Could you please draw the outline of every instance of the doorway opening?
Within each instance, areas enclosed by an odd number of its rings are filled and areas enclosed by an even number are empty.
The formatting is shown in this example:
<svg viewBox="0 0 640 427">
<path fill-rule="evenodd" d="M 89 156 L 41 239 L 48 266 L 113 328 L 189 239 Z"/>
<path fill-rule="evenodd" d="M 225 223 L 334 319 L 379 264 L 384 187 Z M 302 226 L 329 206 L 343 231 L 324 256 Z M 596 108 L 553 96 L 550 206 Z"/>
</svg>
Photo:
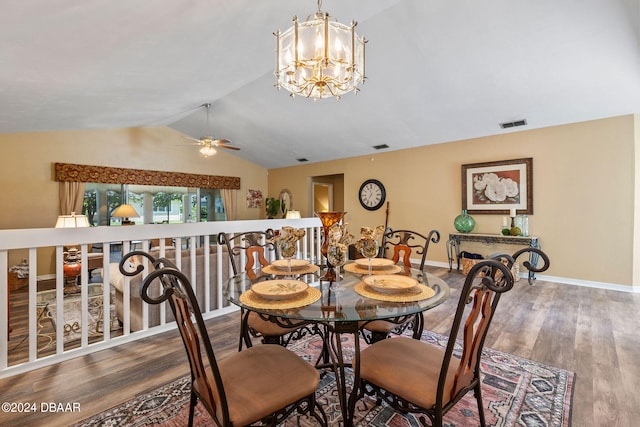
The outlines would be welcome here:
<svg viewBox="0 0 640 427">
<path fill-rule="evenodd" d="M 340 211 L 344 210 L 344 174 L 336 174 L 334 175 L 315 176 L 310 178 L 310 194 L 311 192 L 310 204 L 311 212 Z"/>
</svg>

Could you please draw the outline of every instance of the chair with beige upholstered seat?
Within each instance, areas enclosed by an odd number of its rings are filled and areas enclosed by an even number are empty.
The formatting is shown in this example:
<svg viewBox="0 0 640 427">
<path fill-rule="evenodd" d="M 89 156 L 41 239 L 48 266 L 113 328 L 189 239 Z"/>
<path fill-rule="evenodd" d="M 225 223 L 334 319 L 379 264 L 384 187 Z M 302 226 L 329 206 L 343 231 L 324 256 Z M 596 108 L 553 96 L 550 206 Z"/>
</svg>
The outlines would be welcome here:
<svg viewBox="0 0 640 427">
<path fill-rule="evenodd" d="M 430 243 L 438 243 L 440 239 L 440 233 L 436 230 L 431 230 L 427 236 L 411 230 L 394 230 L 388 227 L 384 233 L 380 252 L 383 257 L 392 259 L 395 264 L 400 264 L 405 270 L 405 274 L 409 274 L 408 270 L 413 267 L 412 260 L 417 261 L 415 267 L 423 271 Z M 400 334 L 409 328 L 413 329 L 414 338 L 419 339 L 424 325 L 422 313 L 418 313 L 408 321 L 400 325 L 391 321 L 379 320 L 366 323 L 362 328 L 362 335 L 365 341 L 370 344 L 386 338 L 392 333 Z"/>
<path fill-rule="evenodd" d="M 433 427 L 442 427 L 444 414 L 469 392 L 473 391 L 477 401 L 480 423 L 483 427 L 485 423 L 481 392 L 480 371 L 480 358 L 487 333 L 501 295 L 513 288 L 514 278 L 511 273 L 511 266 L 518 256 L 526 252 L 536 252 L 545 264 L 540 268 L 536 268 L 526 261 L 522 264 L 530 270 L 538 272 L 545 271 L 549 265 L 549 259 L 541 250 L 526 247 L 507 259 L 507 265 L 495 259 L 481 261 L 470 269 L 461 292 L 446 348 L 442 349 L 426 342 L 404 337 L 383 340 L 373 344 L 361 352 L 358 364 L 360 376 L 358 395 L 376 395 L 396 409 L 403 412 L 423 414 L 429 418 Z M 462 354 L 454 354 L 458 334 L 462 334 Z M 426 425 L 425 419 L 421 416 L 421 424 Z M 465 306 L 473 302 L 470 309 Z"/>
<path fill-rule="evenodd" d="M 261 277 L 261 268 L 278 259 L 279 255 L 275 245 L 271 240 L 274 235 L 273 229 L 265 231 L 254 231 L 234 234 L 221 232 L 218 236 L 218 244 L 226 245 L 234 275 L 244 270 L 252 280 L 258 281 Z M 239 351 L 242 350 L 243 344 L 247 347 L 252 347 L 252 337 L 262 337 L 262 343 L 277 344 L 285 346 L 293 339 L 297 339 L 312 331 L 305 326 L 284 327 L 261 317 L 255 312 L 241 309 L 241 326 L 239 346 Z"/>
<path fill-rule="evenodd" d="M 157 304 L 168 301 L 177 323 L 187 354 L 191 371 L 191 394 L 189 416 L 189 427 L 193 424 L 194 410 L 199 401 L 218 426 L 227 427 L 253 425 L 258 422 L 262 425 L 275 426 L 292 414 L 308 414 L 324 426 L 328 425 L 326 415 L 315 399 L 315 394 L 319 381 L 319 373 L 313 366 L 294 353 L 280 346 L 257 346 L 234 354 L 220 361 L 216 359 L 194 292 L 187 277 L 178 270 L 172 262 L 165 258 L 155 260 L 151 255 L 141 252 L 133 252 L 122 259 L 125 263 L 133 254 L 147 257 L 153 265 L 153 270 L 145 277 L 140 291 L 142 299 L 149 304 Z M 144 269 L 141 265 L 134 273 L 123 273 L 130 276 L 141 273 Z"/>
</svg>

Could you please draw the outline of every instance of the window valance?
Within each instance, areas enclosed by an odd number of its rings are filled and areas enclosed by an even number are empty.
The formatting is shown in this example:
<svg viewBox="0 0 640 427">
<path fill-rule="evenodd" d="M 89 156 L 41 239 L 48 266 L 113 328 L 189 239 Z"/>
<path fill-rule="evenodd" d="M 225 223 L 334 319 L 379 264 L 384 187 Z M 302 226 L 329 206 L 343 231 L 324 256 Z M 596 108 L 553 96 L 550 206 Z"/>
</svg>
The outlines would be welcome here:
<svg viewBox="0 0 640 427">
<path fill-rule="evenodd" d="M 240 177 L 195 174 L 175 172 L 97 166 L 60 163 L 55 163 L 55 180 L 60 181 L 94 183 L 121 184 L 152 185 L 173 186 L 193 188 L 240 189 Z"/>
</svg>

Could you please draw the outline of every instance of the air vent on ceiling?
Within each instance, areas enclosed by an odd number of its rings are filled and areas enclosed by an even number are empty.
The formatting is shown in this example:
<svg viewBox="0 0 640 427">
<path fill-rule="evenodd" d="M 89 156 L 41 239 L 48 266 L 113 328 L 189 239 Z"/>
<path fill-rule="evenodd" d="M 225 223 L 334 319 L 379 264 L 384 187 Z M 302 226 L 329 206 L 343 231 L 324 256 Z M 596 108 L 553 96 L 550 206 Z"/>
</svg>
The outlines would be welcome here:
<svg viewBox="0 0 640 427">
<path fill-rule="evenodd" d="M 390 148 L 389 147 L 387 144 L 379 144 L 381 145 L 376 145 L 372 147 L 377 150 L 378 150 Z"/>
<path fill-rule="evenodd" d="M 295 159 L 299 162 L 306 162 L 309 160 L 305 158 L 297 158 L 299 159 Z"/>
<path fill-rule="evenodd" d="M 511 122 L 500 123 L 499 126 L 503 129 L 527 125 L 527 121 L 524 119 L 520 120 L 519 120 Z"/>
</svg>

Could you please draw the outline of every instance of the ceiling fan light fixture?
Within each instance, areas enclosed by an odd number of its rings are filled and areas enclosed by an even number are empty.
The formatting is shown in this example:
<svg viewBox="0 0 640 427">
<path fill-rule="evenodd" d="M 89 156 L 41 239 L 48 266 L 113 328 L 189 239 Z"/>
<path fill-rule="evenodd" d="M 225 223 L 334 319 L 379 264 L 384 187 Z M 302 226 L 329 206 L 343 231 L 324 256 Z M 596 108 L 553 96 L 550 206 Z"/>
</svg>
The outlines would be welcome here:
<svg viewBox="0 0 640 427">
<path fill-rule="evenodd" d="M 273 34 L 276 38 L 276 65 L 274 73 L 276 77 L 276 89 L 285 88 L 293 98 L 297 95 L 313 99 L 333 97 L 339 100 L 342 95 L 351 91 L 355 93 L 359 91 L 358 85 L 365 82 L 365 45 L 367 41 L 364 37 L 360 37 L 354 32 L 357 22 L 353 21 L 348 26 L 340 23 L 328 14 L 321 11 L 321 0 L 318 0 L 318 9 L 316 13 L 307 17 L 307 21 L 299 22 L 297 16 L 293 18 L 294 25 L 282 33 L 278 30 Z"/>
<path fill-rule="evenodd" d="M 206 121 L 208 136 L 203 136 L 198 139 L 187 136 L 182 136 L 185 138 L 200 146 L 199 153 L 205 158 L 211 157 L 217 153 L 216 148 L 220 148 L 232 150 L 239 150 L 241 148 L 230 145 L 231 141 L 227 139 L 214 139 L 211 135 L 209 123 L 209 112 L 211 105 L 209 103 L 201 105 L 204 107 L 206 115 Z"/>
<path fill-rule="evenodd" d="M 205 158 L 211 157 L 212 156 L 216 154 L 217 152 L 213 147 L 213 146 L 209 144 L 204 144 L 199 150 L 200 154 Z"/>
</svg>

